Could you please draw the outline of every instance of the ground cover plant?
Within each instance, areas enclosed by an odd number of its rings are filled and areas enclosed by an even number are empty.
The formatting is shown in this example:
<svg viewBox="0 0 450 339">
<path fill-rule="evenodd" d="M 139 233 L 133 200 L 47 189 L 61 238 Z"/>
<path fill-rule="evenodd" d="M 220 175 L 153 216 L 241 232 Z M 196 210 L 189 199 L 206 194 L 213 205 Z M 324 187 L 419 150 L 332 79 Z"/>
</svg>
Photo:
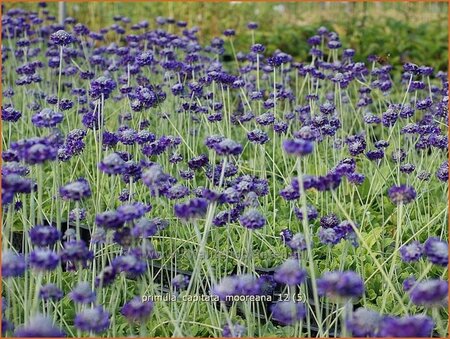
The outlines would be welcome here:
<svg viewBox="0 0 450 339">
<path fill-rule="evenodd" d="M 243 33 L 225 26 L 221 36 L 199 44 L 198 28 L 176 19 L 161 17 L 144 20 L 115 15 L 114 24 L 92 31 L 82 20 L 69 17 L 60 25 L 43 2 L 31 9 L 9 8 L 2 16 L 2 328 L 4 336 L 29 337 L 139 336 L 144 337 L 447 337 L 448 253 L 448 83 L 446 70 L 410 62 L 393 65 L 384 55 L 371 55 L 363 62 L 355 62 L 358 52 L 342 44 L 339 34 L 326 27 L 318 27 L 304 43 L 310 55 L 300 60 L 279 49 L 270 54 L 257 38 L 260 23 L 249 21 Z M 252 41 L 244 51 L 234 47 L 242 34 Z M 224 61 L 225 47 L 231 51 L 231 61 Z"/>
</svg>

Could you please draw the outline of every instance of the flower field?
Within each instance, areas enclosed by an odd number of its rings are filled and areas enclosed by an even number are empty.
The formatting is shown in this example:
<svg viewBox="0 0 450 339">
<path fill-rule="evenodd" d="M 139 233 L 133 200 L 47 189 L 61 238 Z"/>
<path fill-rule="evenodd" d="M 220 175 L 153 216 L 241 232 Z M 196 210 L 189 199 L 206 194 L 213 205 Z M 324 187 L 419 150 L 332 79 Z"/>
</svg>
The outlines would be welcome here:
<svg viewBox="0 0 450 339">
<path fill-rule="evenodd" d="M 45 3 L 36 3 L 32 9 L 8 8 L 2 15 L 2 335 L 8 337 L 448 337 L 448 77 L 444 64 L 391 63 L 389 56 L 371 54 L 360 63 L 357 50 L 344 45 L 338 33 L 321 25 L 301 44 L 309 50 L 307 58 L 299 59 L 279 49 L 269 53 L 265 44 L 258 40 L 258 32 L 265 23 L 248 19 L 243 32 L 224 26 L 220 35 L 204 43 L 198 37 L 202 29 L 179 19 L 115 16 L 113 24 L 93 29 L 80 18 L 67 17 L 61 25 Z M 241 35 L 250 42 L 244 49 L 238 48 Z"/>
</svg>

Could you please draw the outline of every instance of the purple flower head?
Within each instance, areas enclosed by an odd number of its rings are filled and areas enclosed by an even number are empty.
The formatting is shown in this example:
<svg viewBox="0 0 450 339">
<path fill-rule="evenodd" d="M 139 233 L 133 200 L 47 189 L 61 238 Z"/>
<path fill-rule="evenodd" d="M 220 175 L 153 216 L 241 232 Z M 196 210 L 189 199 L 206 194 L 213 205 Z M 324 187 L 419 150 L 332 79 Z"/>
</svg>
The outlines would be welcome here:
<svg viewBox="0 0 450 339">
<path fill-rule="evenodd" d="M 92 245 L 97 244 L 102 244 L 106 242 L 106 232 L 104 228 L 99 227 L 92 231 L 91 236 L 90 242 Z"/>
<path fill-rule="evenodd" d="M 160 165 L 156 164 L 151 164 L 148 168 L 142 175 L 142 180 L 146 186 L 150 188 L 152 195 L 161 195 L 167 192 L 168 188 L 173 185 L 176 181 L 176 179 L 164 173 Z"/>
<path fill-rule="evenodd" d="M 263 54 L 265 50 L 265 46 L 261 44 L 258 43 L 251 46 L 251 51 L 254 53 L 259 54 Z"/>
<path fill-rule="evenodd" d="M 211 291 L 213 295 L 217 296 L 221 301 L 224 301 L 231 296 L 236 295 L 238 291 L 239 281 L 236 276 L 229 276 L 222 278 L 219 283 L 212 287 Z"/>
<path fill-rule="evenodd" d="M 154 107 L 158 102 L 157 92 L 156 94 L 151 88 L 140 86 L 136 88 L 135 92 L 137 100 L 139 104 L 138 111 L 145 107 L 146 108 Z"/>
<path fill-rule="evenodd" d="M 416 197 L 416 191 L 411 187 L 405 185 L 402 185 L 398 186 L 393 186 L 388 190 L 388 194 L 390 199 L 393 203 L 397 205 L 402 204 L 407 204 L 413 202 Z"/>
<path fill-rule="evenodd" d="M 265 226 L 266 222 L 266 220 L 262 214 L 257 210 L 255 209 L 251 209 L 244 213 L 239 219 L 240 224 L 244 227 L 254 230 L 255 229 L 259 229 Z"/>
<path fill-rule="evenodd" d="M 334 104 L 333 104 L 330 102 L 325 102 L 324 104 L 320 105 L 319 110 L 320 108 L 320 112 L 326 115 L 331 114 L 334 112 L 335 108 Z"/>
<path fill-rule="evenodd" d="M 314 36 L 309 37 L 307 41 L 308 44 L 312 46 L 317 46 L 321 44 L 321 37 L 318 35 L 312 35 Z"/>
<path fill-rule="evenodd" d="M 242 197 L 242 196 L 241 192 L 240 192 L 233 187 L 228 187 L 223 193 L 221 197 L 222 201 L 231 204 L 239 203 Z"/>
<path fill-rule="evenodd" d="M 347 174 L 347 177 L 348 181 L 356 185 L 360 185 L 363 183 L 366 178 L 364 174 L 358 173 L 349 173 L 351 174 Z"/>
<path fill-rule="evenodd" d="M 313 151 L 313 144 L 310 142 L 306 140 L 302 139 L 289 139 L 283 141 L 283 148 L 286 153 L 298 156 L 303 156 L 309 154 Z"/>
<path fill-rule="evenodd" d="M 417 73 L 425 76 L 429 76 L 432 75 L 434 71 L 433 67 L 427 66 L 419 66 L 417 71 L 419 72 Z"/>
<path fill-rule="evenodd" d="M 224 178 L 228 178 L 233 176 L 237 173 L 238 169 L 236 165 L 235 164 L 231 162 L 227 162 L 225 166 L 223 159 L 219 164 L 218 164 L 213 167 L 212 165 L 208 165 L 206 171 L 206 176 L 207 178 L 212 180 L 215 186 L 220 184 L 220 180 L 222 176 L 222 168 L 223 170 L 223 176 Z"/>
<path fill-rule="evenodd" d="M 414 114 L 415 112 L 413 108 L 408 105 L 404 105 L 406 106 L 401 107 L 400 114 L 399 114 L 401 118 L 405 119 L 414 116 Z"/>
<path fill-rule="evenodd" d="M 406 72 L 416 74 L 418 72 L 419 68 L 419 66 L 415 64 L 407 62 L 408 63 L 403 64 L 403 70 Z"/>
<path fill-rule="evenodd" d="M 68 110 L 72 108 L 74 104 L 74 102 L 68 99 L 61 99 L 59 104 L 58 109 L 64 111 Z M 56 113 L 59 114 L 61 113 Z"/>
<path fill-rule="evenodd" d="M 7 250 L 2 253 L 2 276 L 5 278 L 22 276 L 25 272 L 26 268 L 26 264 L 24 256 L 20 254 L 17 254 L 11 250 Z"/>
<path fill-rule="evenodd" d="M 52 145 L 48 145 L 44 143 L 39 142 L 32 145 L 25 149 L 23 155 L 22 155 L 25 162 L 31 165 L 34 164 L 41 164 L 46 162 L 50 160 L 55 160 L 57 157 L 57 148 Z"/>
<path fill-rule="evenodd" d="M 400 163 L 404 161 L 406 157 L 406 152 L 401 149 L 396 149 L 396 150 L 392 152 L 391 157 L 393 162 Z"/>
<path fill-rule="evenodd" d="M 122 144 L 127 145 L 132 145 L 136 143 L 137 139 L 137 133 L 134 129 L 126 127 L 127 128 L 119 128 L 117 135 L 118 139 Z"/>
<path fill-rule="evenodd" d="M 61 252 L 61 259 L 64 264 L 72 263 L 70 264 L 79 263 L 84 267 L 86 266 L 88 261 L 92 260 L 94 256 L 93 252 L 89 250 L 85 242 L 81 240 L 79 241 L 71 240 L 66 242 L 65 241 L 63 248 Z"/>
<path fill-rule="evenodd" d="M 69 219 L 70 221 L 75 222 L 78 220 L 83 221 L 81 220 L 85 220 L 86 216 L 86 209 L 82 208 L 75 208 L 69 212 Z"/>
<path fill-rule="evenodd" d="M 329 47 L 327 48 L 334 49 L 338 49 L 343 46 L 342 45 L 340 41 L 338 40 L 330 40 L 327 45 Z"/>
<path fill-rule="evenodd" d="M 154 134 L 149 132 L 145 130 L 142 130 L 138 132 L 136 137 L 137 141 L 137 143 L 142 145 L 146 143 L 152 142 L 156 140 L 156 138 Z"/>
<path fill-rule="evenodd" d="M 267 133 L 263 131 L 258 129 L 255 129 L 247 133 L 248 140 L 251 142 L 259 144 L 264 144 L 269 141 L 269 137 Z"/>
<path fill-rule="evenodd" d="M 431 99 L 432 98 L 426 98 L 417 102 L 416 107 L 419 110 L 425 110 L 431 107 L 433 103 Z"/>
<path fill-rule="evenodd" d="M 370 160 L 372 161 L 377 160 L 383 159 L 384 155 L 384 150 L 382 149 L 378 149 L 374 150 L 371 150 L 367 152 L 366 153 L 366 157 Z"/>
<path fill-rule="evenodd" d="M 394 317 L 389 316 L 383 318 L 380 323 L 380 327 L 378 335 L 380 337 L 398 337 L 402 338 L 417 337 L 430 337 L 432 333 L 434 326 L 434 322 L 430 317 L 423 315 L 414 315 L 416 316 Z"/>
<path fill-rule="evenodd" d="M 345 49 L 343 52 L 343 56 L 348 58 L 352 58 L 355 54 L 355 50 L 353 49 Z"/>
<path fill-rule="evenodd" d="M 353 135 L 349 137 L 347 137 L 346 142 L 348 146 L 349 152 L 352 156 L 356 156 L 359 154 L 363 153 L 366 148 L 366 143 L 365 139 L 363 135 Z"/>
<path fill-rule="evenodd" d="M 381 123 L 381 118 L 376 115 L 375 115 L 371 113 L 366 113 L 364 116 L 364 122 L 368 124 L 377 124 Z"/>
<path fill-rule="evenodd" d="M 91 190 L 89 184 L 86 179 L 81 178 L 60 188 L 59 192 L 62 199 L 65 200 L 71 200 L 78 201 L 91 196 Z"/>
<path fill-rule="evenodd" d="M 140 276 L 145 273 L 147 267 L 147 263 L 137 256 L 133 254 L 124 254 L 126 255 L 119 256 L 114 259 L 112 265 L 117 272 L 124 272 L 130 277 L 136 277 Z"/>
<path fill-rule="evenodd" d="M 315 181 L 313 187 L 317 189 L 319 191 L 326 191 L 336 189 L 340 184 L 342 180 L 342 176 L 337 173 L 333 173 L 331 170 L 327 175 L 323 176 L 319 176 Z"/>
<path fill-rule="evenodd" d="M 113 241 L 118 244 L 124 248 L 127 248 L 131 246 L 132 242 L 132 238 L 131 231 L 129 227 L 122 227 L 124 228 L 117 229 L 114 233 L 113 237 Z"/>
<path fill-rule="evenodd" d="M 70 299 L 76 303 L 84 304 L 88 304 L 96 301 L 96 295 L 95 293 L 92 289 L 90 283 L 86 282 L 79 282 L 75 287 L 68 295 Z"/>
<path fill-rule="evenodd" d="M 54 270 L 58 266 L 60 258 L 58 254 L 49 249 L 43 248 L 39 248 L 32 251 L 29 255 L 28 260 L 30 267 L 36 270 L 41 271 L 50 271 Z"/>
<path fill-rule="evenodd" d="M 225 29 L 223 33 L 224 35 L 225 36 L 234 36 L 235 34 L 235 30 L 233 29 L 226 29 L 226 31 Z"/>
<path fill-rule="evenodd" d="M 125 166 L 125 162 L 120 156 L 118 153 L 112 153 L 108 155 L 99 163 L 98 167 L 99 169 L 107 174 L 113 175 L 117 174 L 121 174 L 124 172 Z"/>
<path fill-rule="evenodd" d="M 381 320 L 380 314 L 374 311 L 367 309 L 361 307 L 354 311 L 349 318 L 346 323 L 346 327 L 352 332 L 353 337 L 376 337 Z"/>
<path fill-rule="evenodd" d="M 16 150 L 8 149 L 7 150 L 3 150 L 2 154 L 2 158 L 4 162 L 10 162 L 17 161 L 21 160 L 19 158 L 18 152 Z"/>
<path fill-rule="evenodd" d="M 287 246 L 293 250 L 294 251 L 303 251 L 307 249 L 307 245 L 305 236 L 301 233 L 297 233 L 292 236 L 292 238 L 287 242 Z"/>
<path fill-rule="evenodd" d="M 415 169 L 415 165 L 411 164 L 407 163 L 409 164 L 404 164 L 400 166 L 400 172 L 408 174 L 412 173 Z"/>
<path fill-rule="evenodd" d="M 105 310 L 100 306 L 96 306 L 96 307 L 85 309 L 76 315 L 74 321 L 74 327 L 82 331 L 87 331 L 99 334 L 105 331 L 109 328 L 110 324 L 110 313 Z"/>
<path fill-rule="evenodd" d="M 175 152 L 176 153 L 174 153 L 170 156 L 169 161 L 172 164 L 176 164 L 181 162 L 182 160 L 183 162 L 183 156 Z"/>
<path fill-rule="evenodd" d="M 338 226 L 340 222 L 339 218 L 336 214 L 332 213 L 327 215 L 326 215 L 320 219 L 320 223 L 321 227 L 326 228 L 334 228 Z"/>
<path fill-rule="evenodd" d="M 99 129 L 99 128 L 101 124 L 101 116 L 99 116 L 99 114 L 92 112 L 87 112 L 83 114 L 82 118 L 82 122 L 85 127 L 90 129 L 95 130 Z"/>
<path fill-rule="evenodd" d="M 276 270 L 274 276 L 275 281 L 283 284 L 290 285 L 296 285 L 300 284 L 304 282 L 306 278 L 306 271 L 299 266 L 299 261 L 293 258 L 289 258 L 280 266 Z"/>
<path fill-rule="evenodd" d="M 253 181 L 253 186 L 252 190 L 254 194 L 255 193 L 257 197 L 260 197 L 268 195 L 269 191 L 269 185 L 267 180 L 265 179 L 259 179 L 255 178 Z"/>
<path fill-rule="evenodd" d="M 242 145 L 230 139 L 226 138 L 218 142 L 213 145 L 214 150 L 216 151 L 218 155 L 238 155 L 242 153 L 243 149 Z"/>
<path fill-rule="evenodd" d="M 2 192 L 21 193 L 29 193 L 35 189 L 36 187 L 34 182 L 21 176 L 22 175 L 11 173 L 13 174 L 4 173 L 5 169 L 4 166 L 2 173 Z"/>
<path fill-rule="evenodd" d="M 282 121 L 276 121 L 273 126 L 273 130 L 278 134 L 283 134 L 287 132 L 288 128 L 288 124 L 286 122 Z"/>
<path fill-rule="evenodd" d="M 188 165 L 190 169 L 194 170 L 199 169 L 207 165 L 209 161 L 209 159 L 207 155 L 206 154 L 202 154 L 200 155 L 192 158 L 188 161 Z"/>
<path fill-rule="evenodd" d="M 151 210 L 151 205 L 146 205 L 140 202 L 133 202 L 135 203 L 126 204 L 119 206 L 116 211 L 117 213 L 118 218 L 124 222 L 132 221 L 132 220 L 141 218 L 142 217 L 148 212 Z"/>
<path fill-rule="evenodd" d="M 283 229 L 280 233 L 280 237 L 282 242 L 283 241 L 285 243 L 291 240 L 293 235 L 292 231 L 286 228 L 287 229 Z"/>
<path fill-rule="evenodd" d="M 444 161 L 438 169 L 436 173 L 436 177 L 440 180 L 444 182 L 448 182 L 449 178 L 448 166 L 448 162 L 446 161 Z"/>
<path fill-rule="evenodd" d="M 179 83 L 178 83 L 171 87 L 172 94 L 175 96 L 179 96 L 178 95 L 182 94 L 182 93 L 184 89 L 183 84 Z"/>
<path fill-rule="evenodd" d="M 156 219 L 141 218 L 136 222 L 131 234 L 132 234 L 133 237 L 151 237 L 157 233 L 159 229 L 159 221 L 163 222 L 163 221 L 159 219 L 155 220 Z M 166 226 L 169 223 L 165 222 Z"/>
<path fill-rule="evenodd" d="M 321 278 L 317 280 L 317 284 L 319 295 L 326 295 L 335 297 L 346 298 L 357 298 L 361 297 L 364 293 L 364 286 L 363 281 L 360 276 L 356 273 L 352 271 L 334 271 L 325 273 Z"/>
<path fill-rule="evenodd" d="M 63 239 L 67 241 L 71 241 L 76 239 L 76 232 L 74 228 L 69 228 L 64 232 Z"/>
<path fill-rule="evenodd" d="M 190 279 L 188 275 L 178 274 L 171 280 L 171 284 L 175 290 L 179 290 L 187 288 L 189 284 Z"/>
<path fill-rule="evenodd" d="M 107 266 L 96 276 L 95 281 L 95 286 L 98 287 L 102 287 L 110 285 L 114 280 L 116 277 L 117 272 L 113 266 Z"/>
<path fill-rule="evenodd" d="M 410 290 L 416 283 L 417 281 L 415 277 L 416 276 L 411 275 L 403 281 L 402 286 L 404 291 L 406 292 Z"/>
<path fill-rule="evenodd" d="M 401 257 L 404 262 L 411 262 L 419 260 L 422 257 L 423 253 L 423 245 L 419 243 L 421 242 L 415 241 L 414 241 L 409 244 L 401 247 L 400 249 L 400 253 Z"/>
<path fill-rule="evenodd" d="M 112 92 L 117 86 L 116 82 L 113 80 L 109 78 L 102 76 L 91 82 L 91 86 L 89 92 L 92 98 L 97 99 L 101 97 L 103 95 L 105 99 L 109 97 L 109 96 Z"/>
<path fill-rule="evenodd" d="M 318 217 L 318 213 L 317 209 L 313 206 L 311 205 L 307 205 L 307 219 L 308 221 L 312 221 Z M 299 220 L 303 220 L 303 212 L 302 208 L 294 207 L 294 213 Z"/>
<path fill-rule="evenodd" d="M 141 53 L 136 57 L 136 62 L 140 67 L 149 65 L 154 61 L 154 57 L 153 53 L 149 52 L 150 51 L 146 51 Z"/>
<path fill-rule="evenodd" d="M 69 131 L 67 135 L 67 142 L 80 141 L 85 137 L 87 133 L 86 130 L 78 129 L 74 129 L 70 131 Z"/>
<path fill-rule="evenodd" d="M 63 330 L 56 326 L 50 318 L 40 314 L 36 314 L 31 317 L 27 323 L 17 328 L 14 333 L 14 337 L 41 337 L 45 338 L 54 337 L 66 337 L 66 334 Z"/>
<path fill-rule="evenodd" d="M 333 228 L 326 228 L 320 227 L 318 231 L 318 236 L 321 243 L 328 245 L 334 245 L 340 242 L 343 238 L 342 234 L 335 229 Z"/>
<path fill-rule="evenodd" d="M 390 127 L 394 125 L 397 121 L 399 116 L 399 112 L 393 107 L 389 107 L 382 115 L 382 122 L 385 127 Z"/>
<path fill-rule="evenodd" d="M 55 244 L 61 238 L 61 234 L 55 227 L 47 225 L 37 225 L 30 229 L 29 232 L 30 239 L 33 244 L 40 247 L 51 246 Z"/>
<path fill-rule="evenodd" d="M 128 321 L 133 322 L 143 322 L 147 321 L 150 317 L 154 306 L 152 301 L 142 301 L 140 297 L 136 297 L 126 303 L 121 309 L 121 313 Z"/>
<path fill-rule="evenodd" d="M 430 237 L 424 244 L 424 251 L 427 258 L 431 263 L 442 266 L 448 266 L 448 242 L 443 241 L 436 237 Z"/>
<path fill-rule="evenodd" d="M 45 301 L 50 300 L 54 301 L 58 301 L 62 299 L 64 295 L 63 291 L 54 284 L 46 284 L 41 287 L 39 291 L 39 298 Z"/>
<path fill-rule="evenodd" d="M 75 38 L 70 34 L 67 32 L 63 30 L 58 30 L 58 31 L 50 35 L 50 41 L 54 44 L 60 46 L 66 46 L 74 42 L 75 42 Z"/>
<path fill-rule="evenodd" d="M 184 203 L 175 204 L 174 208 L 175 216 L 181 219 L 187 220 L 204 216 L 206 214 L 208 206 L 208 200 L 201 198 L 194 198 Z"/>
<path fill-rule="evenodd" d="M 218 213 L 217 213 L 213 220 L 213 225 L 217 227 L 225 226 L 226 224 L 231 222 L 233 221 L 231 215 L 230 211 L 222 211 Z"/>
<path fill-rule="evenodd" d="M 316 127 L 306 125 L 306 126 L 301 127 L 299 131 L 293 133 L 296 138 L 307 140 L 310 141 L 313 141 L 317 139 L 320 133 Z"/>
<path fill-rule="evenodd" d="M 258 295 L 261 290 L 260 279 L 250 274 L 244 274 L 242 275 L 237 275 L 235 276 L 237 280 L 238 284 L 237 285 L 236 295 Z"/>
<path fill-rule="evenodd" d="M 170 142 L 170 139 L 164 136 L 159 139 L 150 143 L 145 144 L 142 148 L 142 152 L 147 156 L 149 156 L 149 157 L 163 154 L 168 148 L 172 146 Z"/>
<path fill-rule="evenodd" d="M 106 211 L 96 215 L 95 219 L 95 223 L 100 226 L 104 227 L 107 229 L 116 229 L 123 226 L 124 222 L 120 216 L 116 211 Z"/>
<path fill-rule="evenodd" d="M 409 291 L 409 295 L 412 303 L 416 305 L 428 306 L 442 305 L 447 301 L 448 293 L 448 281 L 436 279 L 428 280 L 415 284 Z"/>
<path fill-rule="evenodd" d="M 259 283 L 259 295 L 266 295 L 270 294 L 274 292 L 278 284 L 274 281 L 273 275 L 269 274 L 262 274 L 261 276 L 260 274 L 258 285 Z"/>
<path fill-rule="evenodd" d="M 7 106 L 9 107 L 2 107 L 1 112 L 1 120 L 4 121 L 12 122 L 16 122 L 21 118 L 22 114 L 21 112 L 15 109 L 11 106 Z"/>
<path fill-rule="evenodd" d="M 208 148 L 214 148 L 214 146 L 225 139 L 225 137 L 218 135 L 212 135 L 206 137 L 204 143 Z"/>
<path fill-rule="evenodd" d="M 288 301 L 281 301 L 276 303 L 271 306 L 272 318 L 276 321 L 283 325 L 292 325 L 304 319 L 306 315 L 306 308 L 304 304 L 300 302 Z"/>
<path fill-rule="evenodd" d="M 356 236 L 353 229 L 358 227 L 358 224 L 348 220 L 345 220 L 341 222 L 340 221 L 339 225 L 334 228 L 338 235 L 344 239 L 349 239 L 351 240 Z"/>
<path fill-rule="evenodd" d="M 247 24 L 247 28 L 250 30 L 255 30 L 259 27 L 258 23 L 254 22 L 248 22 Z"/>
<path fill-rule="evenodd" d="M 240 324 L 231 324 L 231 327 L 229 324 L 225 324 L 223 328 L 222 335 L 222 337 L 237 338 L 245 337 L 245 335 L 247 331 L 246 327 Z"/>
</svg>

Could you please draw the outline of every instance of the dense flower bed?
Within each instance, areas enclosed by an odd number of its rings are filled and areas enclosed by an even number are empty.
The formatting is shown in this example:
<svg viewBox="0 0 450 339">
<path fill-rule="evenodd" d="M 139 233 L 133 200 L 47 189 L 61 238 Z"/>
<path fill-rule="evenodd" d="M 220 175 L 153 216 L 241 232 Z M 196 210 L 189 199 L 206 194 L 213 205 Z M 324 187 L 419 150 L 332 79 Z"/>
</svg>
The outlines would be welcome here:
<svg viewBox="0 0 450 339">
<path fill-rule="evenodd" d="M 280 50 L 268 56 L 253 35 L 259 24 L 249 21 L 247 33 L 227 29 L 205 46 L 197 41 L 198 28 L 170 18 L 133 22 L 125 17 L 114 17 L 115 23 L 96 32 L 71 17 L 62 25 L 42 6 L 35 13 L 13 8 L 2 16 L 2 37 L 2 203 L 3 209 L 2 250 L 2 330 L 5 335 L 42 337 L 119 336 L 286 336 L 365 336 L 396 337 L 447 336 L 447 304 L 448 74 L 429 66 L 406 63 L 397 77 L 393 75 L 393 66 L 380 57 L 370 56 L 366 63 L 353 61 L 356 51 L 343 47 L 337 34 L 322 26 L 304 43 L 310 45 L 310 58 L 299 62 Z M 254 37 L 247 51 L 235 51 L 233 42 L 240 34 Z M 225 44 L 230 44 L 234 55 L 231 63 L 221 61 Z"/>
</svg>

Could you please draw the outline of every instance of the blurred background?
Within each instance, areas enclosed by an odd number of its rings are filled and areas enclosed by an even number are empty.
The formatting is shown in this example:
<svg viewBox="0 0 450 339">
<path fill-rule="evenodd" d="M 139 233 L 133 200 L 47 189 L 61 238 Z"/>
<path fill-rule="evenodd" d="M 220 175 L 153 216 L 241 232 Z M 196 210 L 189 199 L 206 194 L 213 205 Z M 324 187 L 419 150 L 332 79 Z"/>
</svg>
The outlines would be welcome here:
<svg viewBox="0 0 450 339">
<path fill-rule="evenodd" d="M 316 32 L 318 27 L 324 26 L 339 33 L 344 47 L 357 49 L 357 62 L 372 54 L 389 56 L 389 62 L 395 65 L 408 61 L 420 64 L 432 65 L 441 70 L 447 70 L 448 62 L 448 4 L 443 2 L 438 3 L 398 2 L 387 3 L 359 2 L 310 2 L 270 3 L 239 1 L 215 3 L 201 2 L 118 2 L 66 3 L 66 15 L 71 16 L 95 30 L 112 24 L 114 15 L 126 16 L 134 22 L 149 20 L 152 27 L 156 27 L 155 17 L 162 16 L 187 21 L 191 27 L 196 26 L 200 27 L 199 37 L 202 42 L 207 42 L 228 28 L 237 29 L 234 44 L 237 51 L 247 51 L 251 43 L 251 36 L 246 27 L 249 21 L 259 22 L 260 27 L 256 32 L 256 38 L 258 42 L 265 44 L 269 53 L 278 48 L 300 59 L 307 59 L 309 48 L 305 40 Z M 38 3 L 5 3 L 4 11 L 14 6 L 38 11 Z M 47 4 L 47 8 L 53 15 L 58 16 L 58 3 L 52 2 Z"/>
</svg>

